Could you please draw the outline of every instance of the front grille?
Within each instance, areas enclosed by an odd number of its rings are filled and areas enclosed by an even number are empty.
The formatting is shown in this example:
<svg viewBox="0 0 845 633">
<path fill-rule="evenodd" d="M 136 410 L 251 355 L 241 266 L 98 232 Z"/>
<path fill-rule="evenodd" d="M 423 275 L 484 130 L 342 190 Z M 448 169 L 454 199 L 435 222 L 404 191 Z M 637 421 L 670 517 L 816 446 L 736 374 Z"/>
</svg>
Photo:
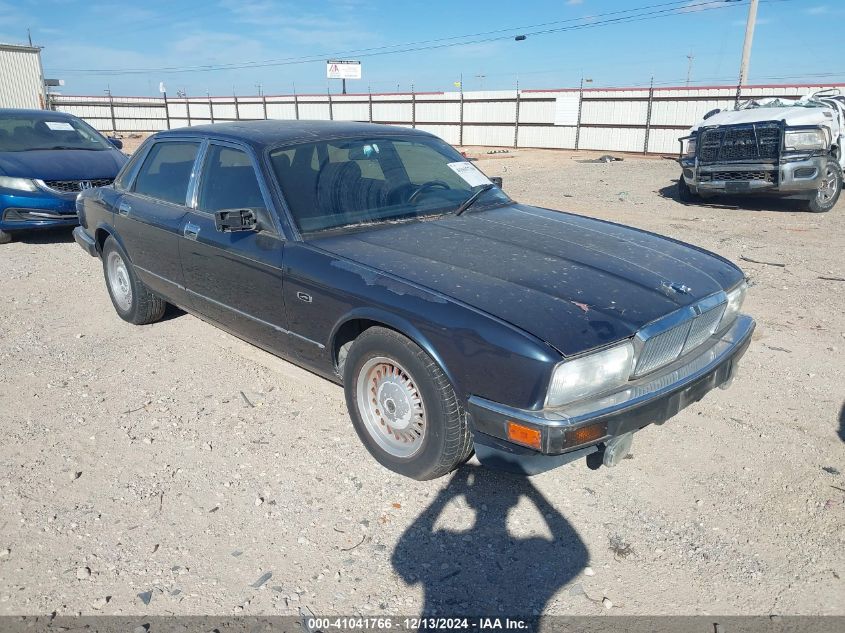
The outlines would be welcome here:
<svg viewBox="0 0 845 633">
<path fill-rule="evenodd" d="M 700 181 L 722 181 L 729 182 L 752 181 L 775 183 L 775 171 L 717 171 L 713 172 L 702 173 L 700 176 Z"/>
<path fill-rule="evenodd" d="M 699 152 L 699 158 L 702 162 L 709 163 L 723 161 L 762 160 L 777 160 L 780 152 L 782 128 L 778 122 L 764 122 L 751 124 L 730 126 L 722 126 L 702 129 L 700 133 Z"/>
<path fill-rule="evenodd" d="M 107 186 L 113 183 L 113 179 L 92 179 L 90 180 L 47 180 L 43 181 L 48 188 L 61 193 L 77 193 L 84 190 L 97 187 Z"/>
<path fill-rule="evenodd" d="M 693 320 L 682 353 L 685 353 L 697 347 L 706 341 L 715 331 L 721 319 L 727 305 L 723 303 L 701 314 Z"/>
<path fill-rule="evenodd" d="M 714 334 L 720 322 L 727 303 L 723 300 L 714 306 L 712 300 L 705 300 L 707 307 L 703 309 L 698 305 L 693 308 L 694 315 L 674 326 L 644 339 L 642 344 L 633 376 L 638 377 L 664 366 L 674 361 L 684 354 L 700 346 Z"/>
<path fill-rule="evenodd" d="M 673 328 L 652 337 L 647 340 L 640 354 L 635 374 L 639 376 L 671 362 L 680 356 L 689 332 L 691 323 L 687 321 Z"/>
</svg>

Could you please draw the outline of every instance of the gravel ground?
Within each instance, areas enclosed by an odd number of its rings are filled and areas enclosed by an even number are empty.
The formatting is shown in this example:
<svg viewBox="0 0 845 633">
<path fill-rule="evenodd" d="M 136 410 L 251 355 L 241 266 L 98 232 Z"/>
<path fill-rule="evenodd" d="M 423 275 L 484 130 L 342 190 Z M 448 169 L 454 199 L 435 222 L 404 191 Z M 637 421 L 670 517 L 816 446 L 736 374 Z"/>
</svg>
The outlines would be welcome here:
<svg viewBox="0 0 845 633">
<path fill-rule="evenodd" d="M 527 480 L 468 466 L 447 478 L 421 484 L 380 468 L 363 449 L 349 423 L 341 389 L 174 309 L 162 323 L 137 328 L 118 319 L 109 302 L 98 261 L 85 255 L 65 232 L 41 234 L 0 248 L 0 508 L 0 614 L 294 614 L 302 605 L 319 614 L 417 614 L 421 611 L 575 614 L 845 614 L 845 433 L 844 429 L 845 283 L 819 277 L 845 277 L 845 202 L 824 216 L 800 212 L 793 203 L 769 201 L 683 207 L 671 195 L 678 168 L 672 161 L 631 157 L 614 164 L 579 163 L 593 154 L 525 150 L 478 162 L 489 175 L 503 175 L 506 190 L 519 201 L 580 212 L 667 234 L 703 246 L 740 263 L 752 280 L 746 305 L 759 327 L 731 390 L 717 390 L 661 427 L 649 427 L 635 437 L 632 459 L 613 469 L 588 470 L 581 461 Z"/>
</svg>

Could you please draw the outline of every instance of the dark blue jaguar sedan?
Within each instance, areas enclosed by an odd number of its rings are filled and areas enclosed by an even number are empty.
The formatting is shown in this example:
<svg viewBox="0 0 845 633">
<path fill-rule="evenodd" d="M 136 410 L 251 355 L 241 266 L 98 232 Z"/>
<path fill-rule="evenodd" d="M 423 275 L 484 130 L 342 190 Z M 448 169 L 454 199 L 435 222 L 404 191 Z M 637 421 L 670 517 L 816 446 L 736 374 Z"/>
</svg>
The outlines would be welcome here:
<svg viewBox="0 0 845 633">
<path fill-rule="evenodd" d="M 453 148 L 431 134 L 403 128 L 343 122 L 265 121 L 202 126 L 159 133 L 144 143 L 111 186 L 83 192 L 77 202 L 81 225 L 73 234 L 90 255 L 101 257 L 108 292 L 119 317 L 137 325 L 157 321 L 170 302 L 248 341 L 343 385 L 352 422 L 364 445 L 381 464 L 408 477 L 427 479 L 444 475 L 476 453 L 483 464 L 532 474 L 585 456 L 589 466 L 614 465 L 628 454 L 634 432 L 651 423 L 660 424 L 717 386 L 727 386 L 750 340 L 755 321 L 740 313 L 746 288 L 743 272 L 723 258 L 696 247 L 650 233 L 581 216 L 517 204 Z"/>
<path fill-rule="evenodd" d="M 107 139 L 85 122 L 69 114 L 44 110 L 18 110 L 0 109 L 0 244 L 9 242 L 15 233 L 28 230 L 77 225 L 75 198 L 84 189 L 110 184 L 127 159 L 119 149 L 123 145 L 116 139 Z"/>
</svg>

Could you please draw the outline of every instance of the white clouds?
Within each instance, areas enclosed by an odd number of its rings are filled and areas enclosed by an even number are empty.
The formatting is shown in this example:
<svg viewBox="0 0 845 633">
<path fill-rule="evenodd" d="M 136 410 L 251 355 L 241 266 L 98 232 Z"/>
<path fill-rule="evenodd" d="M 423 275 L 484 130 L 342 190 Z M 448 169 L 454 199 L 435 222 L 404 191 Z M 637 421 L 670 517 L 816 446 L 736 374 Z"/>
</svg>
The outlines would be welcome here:
<svg viewBox="0 0 845 633">
<path fill-rule="evenodd" d="M 571 6 L 583 4 L 583 0 L 567 0 L 566 4 Z"/>
<path fill-rule="evenodd" d="M 823 15 L 829 13 L 829 7 L 825 5 L 815 6 L 810 8 L 806 10 L 806 13 L 810 15 Z"/>
</svg>

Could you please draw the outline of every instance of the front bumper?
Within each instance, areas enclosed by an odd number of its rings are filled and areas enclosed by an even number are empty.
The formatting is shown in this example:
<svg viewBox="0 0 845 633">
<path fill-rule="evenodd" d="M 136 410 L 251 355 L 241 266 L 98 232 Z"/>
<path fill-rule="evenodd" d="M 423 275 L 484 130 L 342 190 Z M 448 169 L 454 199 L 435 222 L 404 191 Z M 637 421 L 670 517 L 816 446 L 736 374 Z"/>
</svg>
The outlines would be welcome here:
<svg viewBox="0 0 845 633">
<path fill-rule="evenodd" d="M 78 220 L 75 204 L 75 197 L 53 195 L 46 192 L 17 192 L 13 194 L 0 192 L 0 230 L 7 231 L 27 230 L 78 225 Z"/>
<path fill-rule="evenodd" d="M 730 328 L 712 338 L 710 343 L 692 357 L 685 357 L 662 369 L 630 383 L 626 388 L 597 398 L 555 408 L 536 410 L 518 409 L 473 396 L 469 400 L 467 409 L 470 414 L 477 447 L 482 446 L 481 455 L 489 450 L 510 453 L 516 461 L 543 456 L 557 456 L 559 463 L 565 463 L 569 454 L 582 455 L 614 437 L 640 429 L 650 424 L 662 424 L 690 404 L 699 400 L 715 387 L 727 385 L 733 377 L 739 360 L 749 346 L 755 323 L 751 317 L 741 314 Z M 542 434 L 539 452 L 508 441 L 507 426 L 510 421 L 538 430 Z M 585 443 L 577 443 L 578 429 L 595 426 L 604 427 L 604 434 Z"/>
<path fill-rule="evenodd" d="M 77 244 L 90 255 L 94 257 L 98 257 L 99 253 L 95 239 L 87 233 L 82 226 L 77 226 L 73 231 L 73 236 Z"/>
<path fill-rule="evenodd" d="M 822 155 L 788 155 L 783 157 L 776 163 L 753 163 L 697 164 L 695 158 L 681 158 L 681 164 L 683 177 L 686 183 L 694 192 L 706 194 L 717 194 L 770 193 L 786 195 L 814 195 L 820 184 L 828 158 Z"/>
</svg>

